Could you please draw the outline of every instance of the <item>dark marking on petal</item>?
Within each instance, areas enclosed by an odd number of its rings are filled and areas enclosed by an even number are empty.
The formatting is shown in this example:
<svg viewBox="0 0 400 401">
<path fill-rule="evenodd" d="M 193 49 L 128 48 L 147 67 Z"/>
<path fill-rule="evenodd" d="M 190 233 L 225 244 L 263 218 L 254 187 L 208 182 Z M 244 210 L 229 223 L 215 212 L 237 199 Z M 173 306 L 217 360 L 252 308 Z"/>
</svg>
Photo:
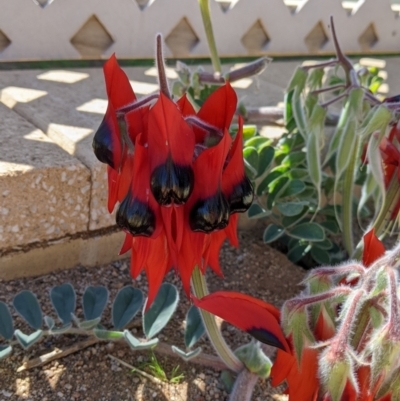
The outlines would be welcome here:
<svg viewBox="0 0 400 401">
<path fill-rule="evenodd" d="M 246 330 L 248 334 L 249 334 L 259 341 L 266 344 L 279 348 L 285 351 L 286 351 L 286 349 L 276 336 L 267 330 L 263 328 L 254 328 Z"/>
<path fill-rule="evenodd" d="M 241 182 L 234 186 L 233 190 L 229 198 L 230 212 L 231 214 L 236 213 L 241 213 L 247 211 L 251 205 L 253 201 L 254 197 L 254 193 L 252 185 L 249 179 L 245 175 Z"/>
<path fill-rule="evenodd" d="M 114 162 L 113 152 L 112 137 L 112 132 L 110 127 L 108 123 L 105 118 L 104 118 L 97 131 L 94 136 L 93 140 L 92 145 L 95 155 L 100 162 L 107 164 L 111 167 L 115 169 Z"/>
<path fill-rule="evenodd" d="M 228 227 L 230 213 L 229 212 L 229 203 L 220 191 L 211 197 L 197 201 L 190 212 L 189 219 L 190 228 L 194 231 L 208 233 Z"/>
<path fill-rule="evenodd" d="M 181 166 L 174 163 L 171 158 L 168 158 L 166 163 L 155 168 L 151 175 L 150 184 L 152 192 L 155 198 L 160 205 L 165 206 L 172 204 L 173 202 L 178 205 L 181 205 L 185 203 L 191 194 L 193 187 L 194 175 L 191 166 Z"/>
<path fill-rule="evenodd" d="M 117 212 L 116 219 L 117 225 L 125 229 L 134 236 L 140 236 L 149 237 L 154 233 L 156 225 L 156 219 L 154 213 L 148 205 L 135 198 L 133 200 L 130 193 L 128 194 L 121 203 Z"/>
</svg>

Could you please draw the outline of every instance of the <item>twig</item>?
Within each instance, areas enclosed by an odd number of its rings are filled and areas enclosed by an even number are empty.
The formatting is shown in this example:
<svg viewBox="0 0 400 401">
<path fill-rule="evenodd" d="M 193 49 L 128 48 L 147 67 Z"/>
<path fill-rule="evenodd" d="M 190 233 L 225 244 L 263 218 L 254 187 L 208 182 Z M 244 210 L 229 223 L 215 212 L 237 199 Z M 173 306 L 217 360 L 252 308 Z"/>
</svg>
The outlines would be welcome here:
<svg viewBox="0 0 400 401">
<path fill-rule="evenodd" d="M 159 384 L 164 383 L 161 380 L 131 365 L 112 355 L 108 354 L 107 356 L 111 359 L 128 368 L 134 371 L 134 373 L 136 373 L 144 377 L 152 382 L 156 384 Z"/>
<path fill-rule="evenodd" d="M 37 358 L 32 359 L 23 363 L 16 371 L 19 372 L 46 365 L 52 361 L 63 358 L 71 354 L 79 351 L 93 345 L 104 341 L 95 337 L 91 337 L 86 340 L 79 342 L 68 348 L 63 350 L 57 349 L 54 350 Z M 222 370 L 226 369 L 226 365 L 217 357 L 212 355 L 202 353 L 189 361 L 216 370 Z M 159 342 L 154 349 L 156 352 L 168 357 L 181 358 L 173 352 L 170 344 Z M 121 344 L 128 346 L 124 341 Z"/>
<path fill-rule="evenodd" d="M 262 125 L 269 125 L 271 124 L 280 126 L 284 125 L 282 121 L 284 117 L 284 110 L 282 107 L 272 106 L 268 106 L 264 107 L 253 107 L 246 108 L 246 111 L 244 115 L 238 108 L 234 117 L 237 122 L 237 116 L 241 115 L 247 123 L 257 124 Z M 325 124 L 334 126 L 338 123 L 339 117 L 338 113 L 328 112 Z"/>
<path fill-rule="evenodd" d="M 42 366 L 54 360 L 63 358 L 69 355 L 84 349 L 99 342 L 99 340 L 95 337 L 91 337 L 83 341 L 79 342 L 68 348 L 64 350 L 56 349 L 49 353 L 43 355 L 37 358 L 25 362 L 16 370 L 19 372 L 31 369 L 37 367 Z"/>
</svg>

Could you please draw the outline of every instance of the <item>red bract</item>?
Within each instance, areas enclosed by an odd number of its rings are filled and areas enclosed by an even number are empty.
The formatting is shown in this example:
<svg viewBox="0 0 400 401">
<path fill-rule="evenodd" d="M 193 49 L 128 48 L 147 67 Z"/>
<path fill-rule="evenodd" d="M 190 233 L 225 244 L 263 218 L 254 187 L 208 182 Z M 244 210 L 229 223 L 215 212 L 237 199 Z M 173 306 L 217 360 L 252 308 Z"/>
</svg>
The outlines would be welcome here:
<svg viewBox="0 0 400 401">
<path fill-rule="evenodd" d="M 109 198 L 109 211 L 118 201 L 117 224 L 126 231 L 126 238 L 120 253 L 131 251 L 131 273 L 134 278 L 144 269 L 149 281 L 148 308 L 152 302 L 166 273 L 173 267 L 180 273 L 185 291 L 189 294 L 191 276 L 196 264 L 203 273 L 208 265 L 218 274 L 222 275 L 218 259 L 220 247 L 227 237 L 237 247 L 236 225 L 238 212 L 243 212 L 250 206 L 253 198 L 252 186 L 245 175 L 242 150 L 243 123 L 240 118 L 238 133 L 233 144 L 228 129 L 235 111 L 237 100 L 235 92 L 228 83 L 212 93 L 197 114 L 185 96 L 176 103 L 165 93 L 137 100 L 132 90 L 128 79 L 112 55 L 104 68 L 109 103 L 105 117 L 93 141 L 95 153 L 99 160 L 108 164 Z"/>
</svg>

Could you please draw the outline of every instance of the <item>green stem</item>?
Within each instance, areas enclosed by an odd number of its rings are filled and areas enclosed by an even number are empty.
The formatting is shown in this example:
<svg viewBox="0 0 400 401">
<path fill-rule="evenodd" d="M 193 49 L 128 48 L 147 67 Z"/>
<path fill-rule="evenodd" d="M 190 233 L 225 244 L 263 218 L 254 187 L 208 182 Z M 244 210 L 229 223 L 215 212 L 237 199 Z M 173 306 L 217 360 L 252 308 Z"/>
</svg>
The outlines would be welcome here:
<svg viewBox="0 0 400 401">
<path fill-rule="evenodd" d="M 199 2 L 203 23 L 207 39 L 208 45 L 213 66 L 215 72 L 221 73 L 222 69 L 221 70 L 221 65 L 216 46 L 212 25 L 210 12 L 209 5 L 209 0 L 199 0 Z"/>
<path fill-rule="evenodd" d="M 393 174 L 392 178 L 387 189 L 384 203 L 381 208 L 378 215 L 370 228 L 374 228 L 376 237 L 379 237 L 382 233 L 391 218 L 391 215 L 400 197 L 400 186 L 398 180 L 398 174 L 397 169 Z M 357 247 L 352 256 L 355 259 L 360 261 L 363 249 L 363 240 L 361 239 L 357 246 Z"/>
<path fill-rule="evenodd" d="M 343 186 L 342 216 L 342 221 L 343 239 L 344 245 L 348 253 L 348 255 L 352 255 L 354 247 L 352 226 L 353 222 L 352 219 L 353 197 L 354 177 L 355 173 L 356 163 L 358 159 L 359 145 L 359 141 L 358 137 L 355 141 L 353 150 L 350 156 L 350 161 L 347 167 L 344 175 Z"/>
<path fill-rule="evenodd" d="M 216 351 L 228 368 L 235 372 L 239 372 L 243 369 L 244 365 L 235 355 L 226 343 L 218 327 L 216 321 L 215 316 L 206 311 L 199 309 L 209 338 Z M 197 298 L 201 298 L 209 294 L 204 276 L 196 265 L 192 275 L 192 286 L 194 294 Z"/>
</svg>

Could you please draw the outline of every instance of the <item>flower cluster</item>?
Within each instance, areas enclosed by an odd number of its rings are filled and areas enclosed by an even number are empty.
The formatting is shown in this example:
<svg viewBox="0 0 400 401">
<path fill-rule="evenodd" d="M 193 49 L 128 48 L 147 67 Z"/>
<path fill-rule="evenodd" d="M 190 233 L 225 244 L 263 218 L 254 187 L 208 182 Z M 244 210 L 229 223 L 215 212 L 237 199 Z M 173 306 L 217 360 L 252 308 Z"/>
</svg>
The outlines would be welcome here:
<svg viewBox="0 0 400 401">
<path fill-rule="evenodd" d="M 364 237 L 364 250 L 362 264 L 352 261 L 341 266 L 316 268 L 304 280 L 306 287 L 302 294 L 285 302 L 280 314 L 273 306 L 262 301 L 239 293 L 217 292 L 200 299 L 193 299 L 196 305 L 230 322 L 263 342 L 278 347 L 277 356 L 271 371 L 272 385 L 276 386 L 286 380 L 288 387 L 289 400 L 304 401 L 386 401 L 397 400 L 400 393 L 400 339 L 398 281 L 398 271 L 400 256 L 400 245 L 388 253 L 371 229 Z"/>
<path fill-rule="evenodd" d="M 230 84 L 226 83 L 211 94 L 197 113 L 185 95 L 175 103 L 165 90 L 143 99 L 137 99 L 126 76 L 113 55 L 104 65 L 104 70 L 108 99 L 108 109 L 93 141 L 94 152 L 99 160 L 108 165 L 108 179 L 109 189 L 108 208 L 110 213 L 119 202 L 116 218 L 118 225 L 126 231 L 126 237 L 121 253 L 131 250 L 131 272 L 134 278 L 144 269 L 149 281 L 149 294 L 147 306 L 151 304 L 166 273 L 173 267 L 179 271 L 186 294 L 190 293 L 190 279 L 196 264 L 204 274 L 207 264 L 218 274 L 222 275 L 218 260 L 220 247 L 226 238 L 235 246 L 238 242 L 236 233 L 237 213 L 247 210 L 253 199 L 253 189 L 245 174 L 242 150 L 243 121 L 239 120 L 239 129 L 233 141 L 228 131 L 236 109 L 237 97 Z"/>
</svg>

